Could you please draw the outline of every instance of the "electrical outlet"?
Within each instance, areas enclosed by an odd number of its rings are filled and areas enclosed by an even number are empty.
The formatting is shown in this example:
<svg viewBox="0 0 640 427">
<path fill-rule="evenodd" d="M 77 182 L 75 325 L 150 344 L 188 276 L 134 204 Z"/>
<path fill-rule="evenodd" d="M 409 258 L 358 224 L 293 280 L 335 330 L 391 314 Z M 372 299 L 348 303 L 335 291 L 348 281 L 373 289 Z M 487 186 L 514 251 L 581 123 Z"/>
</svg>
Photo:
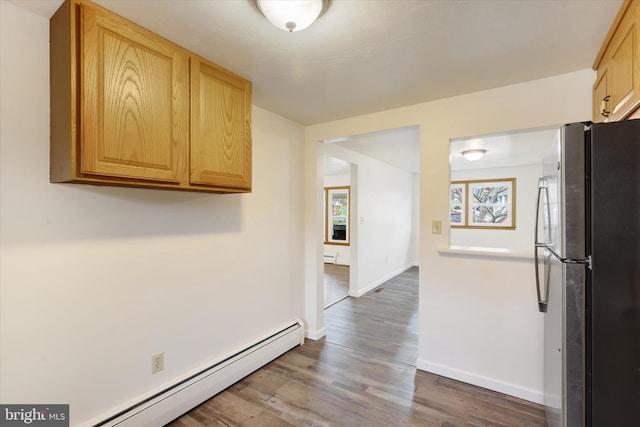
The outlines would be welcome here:
<svg viewBox="0 0 640 427">
<path fill-rule="evenodd" d="M 441 234 L 442 232 L 442 224 L 441 220 L 433 220 L 432 223 L 432 234 Z"/>
<path fill-rule="evenodd" d="M 154 374 L 163 370 L 164 368 L 164 353 L 162 352 L 163 353 L 159 353 L 152 356 L 152 374 Z"/>
</svg>

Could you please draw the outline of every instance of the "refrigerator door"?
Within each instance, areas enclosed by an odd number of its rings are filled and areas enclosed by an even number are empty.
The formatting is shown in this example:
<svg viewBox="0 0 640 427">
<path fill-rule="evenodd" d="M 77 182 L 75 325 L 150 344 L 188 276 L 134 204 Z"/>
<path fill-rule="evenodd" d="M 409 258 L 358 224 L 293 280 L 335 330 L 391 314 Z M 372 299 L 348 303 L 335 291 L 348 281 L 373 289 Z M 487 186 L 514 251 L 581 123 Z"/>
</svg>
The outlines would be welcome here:
<svg viewBox="0 0 640 427">
<path fill-rule="evenodd" d="M 544 402 L 547 418 L 548 427 L 559 427 L 564 426 L 563 397 L 564 392 L 562 352 L 563 346 L 563 278 L 563 264 L 555 257 L 550 254 L 547 258 L 546 268 L 548 276 L 548 296 L 547 311 L 544 317 Z"/>
<path fill-rule="evenodd" d="M 544 225 L 546 240 L 544 250 L 549 258 L 545 261 L 546 293 L 546 313 L 544 319 L 544 397 L 549 427 L 582 426 L 584 421 L 583 377 L 584 303 L 584 265 L 567 263 L 567 259 L 585 259 L 585 177 L 584 173 L 585 155 L 585 132 L 583 124 L 567 125 L 561 129 L 543 161 L 543 172 L 548 194 L 548 224 Z"/>
<path fill-rule="evenodd" d="M 591 214 L 591 250 L 593 265 L 590 281 L 591 339 L 588 344 L 591 350 L 590 372 L 591 382 L 591 413 L 593 426 L 625 426 L 638 425 L 640 417 L 640 120 L 632 120 L 616 123 L 592 125 Z"/>
<path fill-rule="evenodd" d="M 549 148 L 543 160 L 543 177 L 539 180 L 537 213 L 538 219 L 542 219 L 541 227 L 542 231 L 541 236 L 536 223 L 536 278 L 541 279 L 538 284 L 540 294 L 539 303 L 541 310 L 545 312 L 544 319 L 544 401 L 549 427 L 558 427 L 563 426 L 563 365 L 562 361 L 563 319 L 563 282 L 562 263 L 551 252 L 560 250 L 558 233 L 559 225 L 558 205 L 559 195 L 558 183 L 561 178 L 560 167 L 562 144 L 562 130 L 559 130 L 554 141 Z M 544 266 L 544 274 L 540 276 L 538 263 Z"/>
<path fill-rule="evenodd" d="M 561 154 L 561 172 L 559 214 L 560 221 L 558 233 L 561 244 L 559 253 L 563 259 L 563 295 L 564 299 L 563 328 L 563 390 L 564 426 L 583 426 L 585 421 L 585 290 L 587 266 L 581 263 L 587 258 L 586 232 L 587 216 L 587 184 L 586 180 L 587 146 L 590 136 L 585 125 L 581 123 L 563 126 L 563 140 Z"/>
</svg>

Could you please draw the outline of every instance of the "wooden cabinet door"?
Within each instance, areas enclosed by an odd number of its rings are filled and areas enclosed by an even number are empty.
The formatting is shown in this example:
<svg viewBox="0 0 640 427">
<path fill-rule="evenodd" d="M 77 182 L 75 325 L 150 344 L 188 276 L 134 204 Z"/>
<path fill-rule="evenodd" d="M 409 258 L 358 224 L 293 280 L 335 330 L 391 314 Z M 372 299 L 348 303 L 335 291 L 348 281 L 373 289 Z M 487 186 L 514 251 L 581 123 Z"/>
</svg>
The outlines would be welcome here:
<svg viewBox="0 0 640 427">
<path fill-rule="evenodd" d="M 187 163 L 189 135 L 189 55 L 176 46 L 114 14 L 84 2 L 81 11 L 81 88 L 80 109 L 82 116 L 81 173 L 157 182 L 178 183 L 188 181 Z"/>
<path fill-rule="evenodd" d="M 608 101 L 604 99 L 609 95 L 607 83 L 608 75 L 608 69 L 605 67 L 601 73 L 599 69 L 599 76 L 593 88 L 593 107 L 592 120 L 596 123 L 604 121 L 610 114 L 611 105 L 610 97 Z M 603 115 L 603 107 L 605 111 Z"/>
<path fill-rule="evenodd" d="M 639 44 L 640 38 L 639 19 L 640 6 L 634 10 L 630 10 L 613 39 L 610 48 L 610 56 L 608 63 L 610 85 L 609 89 L 611 97 L 610 102 L 612 116 L 616 119 L 624 118 L 635 108 L 640 100 L 640 69 L 638 63 L 640 59 L 640 48 Z"/>
<path fill-rule="evenodd" d="M 191 69 L 191 160 L 190 181 L 192 185 L 212 185 L 216 186 L 247 189 L 251 187 L 251 83 L 221 68 L 198 57 L 192 56 Z"/>
</svg>

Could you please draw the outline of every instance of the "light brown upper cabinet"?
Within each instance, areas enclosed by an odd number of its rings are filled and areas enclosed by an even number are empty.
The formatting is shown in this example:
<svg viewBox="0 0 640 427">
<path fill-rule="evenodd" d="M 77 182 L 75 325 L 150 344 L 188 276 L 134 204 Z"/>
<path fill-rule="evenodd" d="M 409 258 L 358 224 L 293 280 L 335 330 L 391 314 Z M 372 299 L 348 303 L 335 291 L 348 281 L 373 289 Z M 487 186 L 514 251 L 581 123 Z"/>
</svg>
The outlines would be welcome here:
<svg viewBox="0 0 640 427">
<path fill-rule="evenodd" d="M 244 79 L 88 1 L 82 0 L 66 0 L 51 20 L 51 182 L 67 182 L 213 192 L 251 192 L 251 83 Z"/>
<path fill-rule="evenodd" d="M 640 0 L 625 0 L 605 40 L 593 65 L 593 69 L 597 71 L 597 77 L 593 89 L 593 122 L 622 120 L 631 117 L 640 106 Z"/>
<path fill-rule="evenodd" d="M 250 98 L 251 88 L 249 82 L 231 74 L 214 64 L 198 58 L 192 58 L 191 67 L 191 183 L 195 185 L 220 185 L 243 188 L 251 186 L 251 134 L 249 112 Z"/>
</svg>

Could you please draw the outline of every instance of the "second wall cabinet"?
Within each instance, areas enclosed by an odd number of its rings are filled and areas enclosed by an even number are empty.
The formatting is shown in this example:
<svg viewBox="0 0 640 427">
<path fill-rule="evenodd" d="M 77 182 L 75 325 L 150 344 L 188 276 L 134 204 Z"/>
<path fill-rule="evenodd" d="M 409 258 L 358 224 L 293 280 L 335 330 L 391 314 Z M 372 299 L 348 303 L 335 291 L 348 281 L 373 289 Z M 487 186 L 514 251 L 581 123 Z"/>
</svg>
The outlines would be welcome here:
<svg viewBox="0 0 640 427">
<path fill-rule="evenodd" d="M 191 167 L 191 185 L 223 185 L 228 187 L 241 188 L 251 186 L 251 135 L 249 111 L 247 107 L 250 103 L 251 86 L 247 81 L 230 74 L 223 69 L 203 59 L 192 57 L 191 68 L 191 151 L 190 157 Z"/>
<path fill-rule="evenodd" d="M 51 19 L 51 181 L 212 192 L 247 192 L 251 190 L 251 84 L 252 83 L 88 1 L 80 0 L 67 0 Z"/>
</svg>

